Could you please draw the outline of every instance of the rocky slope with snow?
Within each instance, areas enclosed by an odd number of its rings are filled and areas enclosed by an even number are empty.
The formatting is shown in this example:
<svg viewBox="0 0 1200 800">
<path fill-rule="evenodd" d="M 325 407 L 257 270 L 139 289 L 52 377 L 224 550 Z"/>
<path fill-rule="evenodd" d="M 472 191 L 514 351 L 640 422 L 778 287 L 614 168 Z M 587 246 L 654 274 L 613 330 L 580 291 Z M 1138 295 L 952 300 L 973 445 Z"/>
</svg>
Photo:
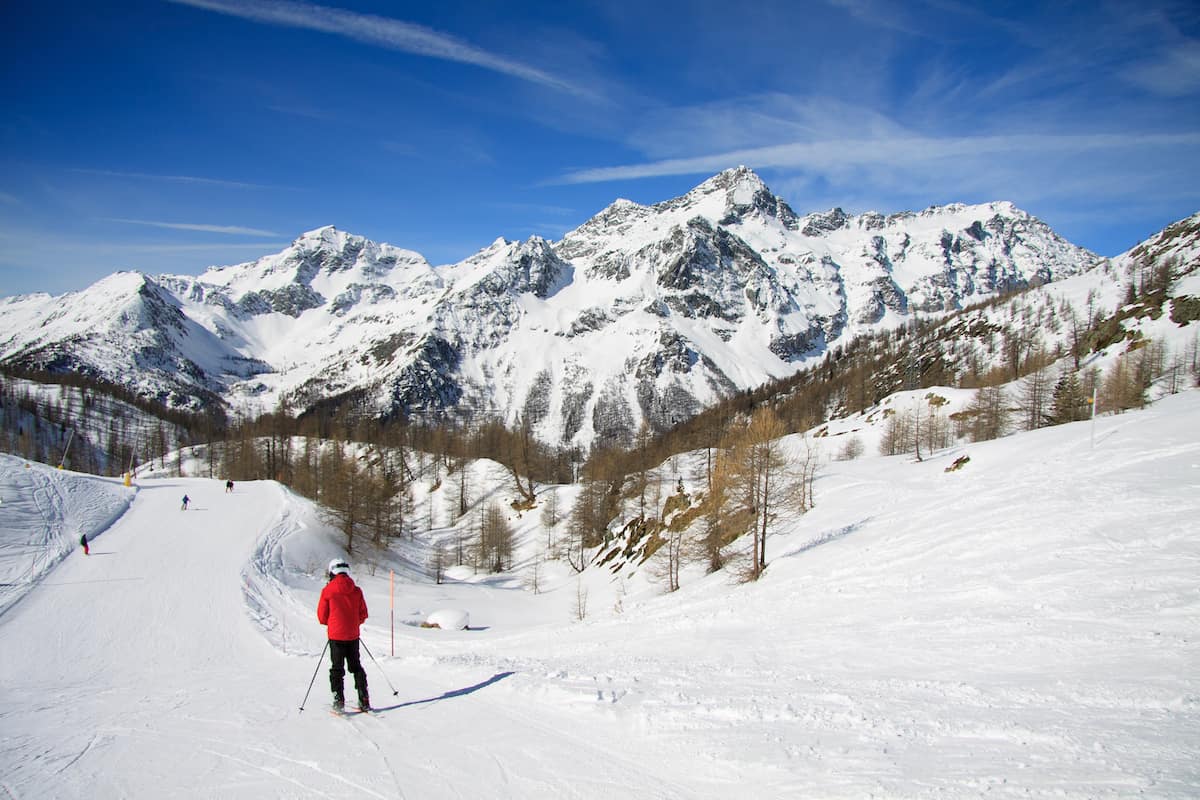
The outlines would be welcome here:
<svg viewBox="0 0 1200 800">
<path fill-rule="evenodd" d="M 800 216 L 746 168 L 719 173 L 684 196 L 647 207 L 620 199 L 557 242 L 500 240 L 458 264 L 434 267 L 418 254 L 326 227 L 304 234 L 281 253 L 191 277 L 118 273 L 80 292 L 60 296 L 34 295 L 0 299 L 0 363 L 16 368 L 84 372 L 178 407 L 223 401 L 255 413 L 284 404 L 297 411 L 329 398 L 352 393 L 381 415 L 493 415 L 530 424 L 541 439 L 558 445 L 627 440 L 645 420 L 653 428 L 665 427 L 739 391 L 794 372 L 843 340 L 1019 289 L 1087 272 L 1109 261 L 1069 243 L 1040 221 L 1008 203 L 933 207 L 917 213 L 847 215 L 839 209 Z"/>
</svg>

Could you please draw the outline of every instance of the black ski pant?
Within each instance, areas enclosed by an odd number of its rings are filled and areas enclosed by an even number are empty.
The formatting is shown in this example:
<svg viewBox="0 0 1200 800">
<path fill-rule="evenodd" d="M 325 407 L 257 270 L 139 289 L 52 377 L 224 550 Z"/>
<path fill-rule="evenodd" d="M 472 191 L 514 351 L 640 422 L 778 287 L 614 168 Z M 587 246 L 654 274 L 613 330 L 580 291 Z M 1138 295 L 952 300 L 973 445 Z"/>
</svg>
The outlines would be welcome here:
<svg viewBox="0 0 1200 800">
<path fill-rule="evenodd" d="M 348 670 L 354 678 L 356 692 L 361 697 L 367 696 L 367 676 L 361 664 L 359 652 L 359 639 L 349 641 L 329 640 L 331 662 L 330 677 L 331 690 L 336 695 L 343 695 L 343 683 L 345 674 Z"/>
</svg>

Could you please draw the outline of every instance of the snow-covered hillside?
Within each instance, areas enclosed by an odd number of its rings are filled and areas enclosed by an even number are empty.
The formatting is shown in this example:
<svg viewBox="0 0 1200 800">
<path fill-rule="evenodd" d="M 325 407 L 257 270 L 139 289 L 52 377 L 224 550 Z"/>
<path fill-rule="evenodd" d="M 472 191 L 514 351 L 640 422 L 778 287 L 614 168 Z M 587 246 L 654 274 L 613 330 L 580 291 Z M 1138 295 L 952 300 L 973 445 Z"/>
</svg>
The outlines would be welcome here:
<svg viewBox="0 0 1200 800">
<path fill-rule="evenodd" d="M 431 798 L 1024 797 L 1196 797 L 1200 787 L 1200 390 L 1164 397 L 1148 409 L 927 454 L 924 462 L 874 456 L 830 463 L 819 474 L 813 511 L 780 519 L 767 543 L 768 571 L 753 585 L 692 569 L 669 596 L 645 568 L 618 578 L 602 567 L 579 576 L 546 565 L 536 595 L 526 587 L 545 538 L 534 513 L 511 519 L 519 540 L 516 574 L 484 577 L 457 570 L 440 586 L 423 576 L 427 545 L 446 530 L 351 559 L 372 611 L 363 636 L 376 715 L 338 720 L 327 715 L 323 631 L 313 616 L 324 563 L 343 551 L 308 503 L 271 482 L 238 483 L 230 495 L 216 479 L 139 477 L 135 487 L 0 457 L 0 561 L 12 605 L 0 615 L 0 786 L 11 797 Z M 414 624 L 441 608 L 468 611 L 470 630 L 430 630 Z M 72 547 L 87 530 L 94 533 L 89 557 Z M 396 569 L 394 644 L 388 568 Z"/>
<path fill-rule="evenodd" d="M 650 206 L 620 200 L 553 244 L 536 237 L 524 242 L 499 241 L 458 264 L 433 267 L 419 254 L 325 227 L 303 234 L 286 250 L 245 264 L 211 269 L 198 277 L 120 273 L 61 298 L 38 295 L 0 300 L 0 362 L 24 370 L 84 373 L 172 405 L 194 407 L 219 400 L 254 415 L 285 402 L 297 412 L 330 397 L 356 392 L 379 415 L 456 412 L 464 418 L 498 417 L 511 424 L 519 415 L 545 443 L 588 447 L 593 441 L 628 442 L 644 420 L 661 431 L 724 398 L 791 374 L 854 336 L 955 309 L 1002 293 L 1086 272 L 1107 261 L 1062 239 L 1041 222 L 1008 203 L 933 207 L 917 213 L 846 215 L 839 209 L 799 217 L 747 168 L 725 170 L 681 197 Z"/>
</svg>

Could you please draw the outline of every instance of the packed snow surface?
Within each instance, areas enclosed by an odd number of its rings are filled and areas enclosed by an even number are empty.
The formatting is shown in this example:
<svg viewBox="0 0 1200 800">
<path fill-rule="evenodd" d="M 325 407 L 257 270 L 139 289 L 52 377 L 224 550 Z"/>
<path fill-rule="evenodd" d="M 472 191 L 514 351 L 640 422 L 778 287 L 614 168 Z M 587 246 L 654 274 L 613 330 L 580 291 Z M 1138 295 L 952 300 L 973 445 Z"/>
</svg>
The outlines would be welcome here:
<svg viewBox="0 0 1200 800">
<path fill-rule="evenodd" d="M 344 552 L 309 504 L 272 482 L 241 482 L 227 495 L 222 479 L 140 478 L 134 487 L 0 458 L 0 565 L 7 583 L 0 629 L 0 794 L 10 798 L 121 797 L 302 798 L 945 798 L 949 797 L 1192 798 L 1200 796 L 1200 393 L 1192 390 L 1139 411 L 934 453 L 924 459 L 871 457 L 827 464 L 816 485 L 817 508 L 803 516 L 782 516 L 767 543 L 770 566 L 759 583 L 735 585 L 728 575 L 685 571 L 682 590 L 669 595 L 640 575 L 618 581 L 601 567 L 578 579 L 548 567 L 538 594 L 519 575 L 486 577 L 455 571 L 439 586 L 412 567 L 416 546 L 397 546 L 392 564 L 350 555 L 372 612 L 363 633 L 375 715 L 331 717 L 323 632 L 314 612 L 325 563 Z M 419 622 L 440 608 L 469 611 L 468 630 L 422 629 Z M 77 548 L 81 533 L 92 533 L 91 556 Z"/>
</svg>

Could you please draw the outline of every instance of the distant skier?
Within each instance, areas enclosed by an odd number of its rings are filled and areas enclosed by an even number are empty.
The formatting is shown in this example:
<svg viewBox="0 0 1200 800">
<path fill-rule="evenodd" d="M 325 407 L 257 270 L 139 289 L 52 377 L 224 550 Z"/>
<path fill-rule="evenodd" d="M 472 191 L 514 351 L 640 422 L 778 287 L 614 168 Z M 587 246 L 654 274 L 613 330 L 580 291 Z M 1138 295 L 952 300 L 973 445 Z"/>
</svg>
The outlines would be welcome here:
<svg viewBox="0 0 1200 800">
<path fill-rule="evenodd" d="M 88 541 L 86 533 L 81 536 L 80 543 L 82 547 L 84 555 L 86 556 L 90 554 Z"/>
<path fill-rule="evenodd" d="M 328 581 L 320 596 L 317 611 L 318 622 L 327 626 L 331 660 L 330 679 L 334 708 L 340 712 L 344 707 L 344 676 L 347 669 L 353 675 L 360 711 L 370 711 L 366 673 L 361 664 L 359 652 L 360 626 L 368 617 L 368 610 L 361 588 L 356 585 L 349 574 L 349 566 L 343 559 L 334 559 L 329 563 L 327 575 Z"/>
<path fill-rule="evenodd" d="M 181 509 L 186 511 L 190 502 L 190 498 L 185 494 L 182 499 Z"/>
<path fill-rule="evenodd" d="M 225 489 L 226 493 L 232 493 L 234 486 L 233 480 L 227 480 L 225 485 Z"/>
</svg>

